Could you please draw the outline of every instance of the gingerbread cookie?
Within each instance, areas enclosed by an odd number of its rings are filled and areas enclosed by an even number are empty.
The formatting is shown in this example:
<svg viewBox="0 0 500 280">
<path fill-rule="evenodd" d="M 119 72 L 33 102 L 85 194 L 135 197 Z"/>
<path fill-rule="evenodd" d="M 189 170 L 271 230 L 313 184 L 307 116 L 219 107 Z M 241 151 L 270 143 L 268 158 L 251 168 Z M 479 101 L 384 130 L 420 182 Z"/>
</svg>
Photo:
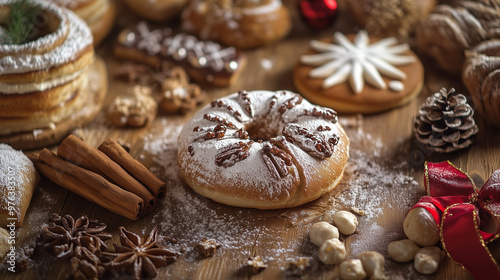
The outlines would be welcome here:
<svg viewBox="0 0 500 280">
<path fill-rule="evenodd" d="M 113 51 L 117 57 L 129 59 L 147 64 L 158 68 L 162 62 L 167 62 L 173 65 L 181 66 L 192 78 L 199 82 L 209 83 L 218 86 L 226 86 L 232 83 L 236 79 L 243 68 L 245 60 L 238 50 L 233 47 L 224 47 L 215 42 L 198 40 L 196 37 L 183 33 L 176 34 L 169 28 L 151 28 L 145 22 L 141 22 L 129 28 L 124 29 L 118 36 L 118 41 Z"/>
<path fill-rule="evenodd" d="M 348 113 L 375 113 L 387 110 L 407 103 L 420 93 L 423 83 L 423 67 L 417 56 L 412 52 L 406 44 L 397 45 L 397 39 L 392 37 L 383 39 L 369 36 L 366 31 L 362 30 L 357 34 L 348 38 L 337 31 L 332 38 L 327 38 L 320 41 L 314 40 L 310 42 L 311 50 L 301 57 L 293 72 L 294 84 L 302 95 L 314 103 L 332 108 L 339 112 Z"/>
</svg>

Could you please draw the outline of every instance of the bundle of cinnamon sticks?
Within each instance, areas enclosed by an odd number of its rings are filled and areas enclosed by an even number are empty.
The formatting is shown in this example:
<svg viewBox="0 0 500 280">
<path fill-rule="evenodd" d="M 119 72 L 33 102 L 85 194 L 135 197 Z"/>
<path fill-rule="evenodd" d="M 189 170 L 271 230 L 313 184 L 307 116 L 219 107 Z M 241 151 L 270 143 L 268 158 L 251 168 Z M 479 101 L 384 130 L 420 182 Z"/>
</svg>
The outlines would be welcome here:
<svg viewBox="0 0 500 280">
<path fill-rule="evenodd" d="M 58 148 L 57 155 L 47 149 L 42 150 L 39 154 L 32 154 L 28 155 L 38 170 L 48 178 L 60 186 L 69 190 L 121 216 L 134 220 L 147 213 L 155 206 L 157 200 L 165 196 L 166 184 L 160 180 L 143 165 L 132 157 L 120 144 L 111 139 L 106 140 L 96 149 L 73 135 L 69 135 Z"/>
</svg>

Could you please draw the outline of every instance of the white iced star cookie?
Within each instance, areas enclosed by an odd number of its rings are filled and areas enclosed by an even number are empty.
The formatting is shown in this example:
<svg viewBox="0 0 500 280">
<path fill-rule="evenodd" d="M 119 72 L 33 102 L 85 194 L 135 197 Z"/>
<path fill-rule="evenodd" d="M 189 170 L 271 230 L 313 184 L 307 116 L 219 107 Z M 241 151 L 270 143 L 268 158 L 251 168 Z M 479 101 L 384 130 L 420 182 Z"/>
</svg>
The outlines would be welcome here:
<svg viewBox="0 0 500 280">
<path fill-rule="evenodd" d="M 340 112 L 353 113 L 374 113 L 384 111 L 404 104 L 410 101 L 420 92 L 423 82 L 423 68 L 418 58 L 409 48 L 408 44 L 400 44 L 396 38 L 380 38 L 370 37 L 366 31 L 362 30 L 355 35 L 345 36 L 341 33 L 337 32 L 331 37 L 320 41 L 316 40 L 311 41 L 310 46 L 311 50 L 300 57 L 299 61 L 294 70 L 294 82 L 299 91 L 308 99 L 320 105 L 330 107 Z"/>
</svg>

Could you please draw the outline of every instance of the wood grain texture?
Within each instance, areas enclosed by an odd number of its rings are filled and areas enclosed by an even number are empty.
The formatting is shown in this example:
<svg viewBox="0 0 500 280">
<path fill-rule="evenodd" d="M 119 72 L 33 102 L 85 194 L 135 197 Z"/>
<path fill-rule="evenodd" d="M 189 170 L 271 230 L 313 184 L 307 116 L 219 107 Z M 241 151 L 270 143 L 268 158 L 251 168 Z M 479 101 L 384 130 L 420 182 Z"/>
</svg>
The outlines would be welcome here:
<svg viewBox="0 0 500 280">
<path fill-rule="evenodd" d="M 174 264 L 159 269 L 158 279 L 246 279 L 264 280 L 288 278 L 286 270 L 290 262 L 300 257 L 312 257 L 314 267 L 301 279 L 335 279 L 339 273 L 337 267 L 321 265 L 317 258 L 318 248 L 309 242 L 308 231 L 311 223 L 324 219 L 333 211 L 346 208 L 346 203 L 340 199 L 342 192 L 349 190 L 349 180 L 353 174 L 347 174 L 337 189 L 315 201 L 296 208 L 266 211 L 230 207 L 215 203 L 194 193 L 179 178 L 176 160 L 176 143 L 168 137 L 179 132 L 179 128 L 193 113 L 184 116 L 160 115 L 150 127 L 139 129 L 115 129 L 102 111 L 91 125 L 76 132 L 95 148 L 107 138 L 112 138 L 131 146 L 131 155 L 140 161 L 167 184 L 166 198 L 148 215 L 134 222 L 114 214 L 44 179 L 35 193 L 23 227 L 19 230 L 18 245 L 22 247 L 34 244 L 40 227 L 52 212 L 76 216 L 85 215 L 108 224 L 108 232 L 114 235 L 113 242 L 118 242 L 118 226 L 124 226 L 131 231 L 145 235 L 156 225 L 159 229 L 159 234 L 181 240 L 175 247 L 187 249 Z M 459 78 L 448 75 L 435 68 L 432 61 L 422 58 L 425 69 L 424 89 L 418 98 L 407 105 L 387 112 L 363 117 L 362 124 L 346 130 L 352 139 L 351 154 L 357 151 L 367 154 L 376 153 L 374 163 L 389 168 L 399 168 L 397 172 L 414 177 L 420 185 L 405 196 L 406 205 L 399 204 L 400 197 L 392 195 L 380 198 L 383 202 L 379 207 L 382 214 L 371 220 L 360 217 L 366 225 L 373 224 L 390 233 L 389 239 L 403 239 L 402 223 L 406 212 L 422 193 L 423 160 L 432 161 L 449 160 L 470 174 L 479 184 L 500 166 L 500 132 L 488 127 L 480 117 L 476 116 L 480 131 L 471 147 L 462 151 L 444 155 L 426 152 L 416 143 L 411 130 L 413 118 L 425 98 L 443 87 L 454 87 L 461 93 L 468 93 Z M 243 89 L 248 90 L 263 89 L 272 90 L 285 89 L 294 90 L 291 72 L 300 55 L 307 49 L 309 40 L 330 35 L 335 29 L 349 34 L 356 30 L 345 8 L 344 1 L 339 1 L 341 9 L 336 22 L 331 28 L 321 31 L 307 29 L 298 15 L 297 0 L 285 1 L 291 10 L 294 21 L 292 33 L 282 42 L 263 48 L 246 51 L 248 63 L 237 83 L 229 88 L 202 87 L 208 92 L 208 101 Z M 398 264 L 389 260 L 384 249 L 379 252 L 386 256 L 386 270 L 391 279 L 473 279 L 449 258 L 444 259 L 438 272 L 434 275 L 426 276 L 415 273 L 411 263 Z M 113 58 L 111 48 L 120 27 L 135 18 L 120 10 L 117 26 L 112 34 L 96 51 L 107 62 L 110 86 L 104 108 L 130 85 L 112 78 L 124 61 Z M 68 262 L 45 257 L 36 259 L 33 270 L 18 274 L 0 271 L 0 278 L 12 280 L 47 279 L 67 279 Z M 193 248 L 205 234 L 225 243 L 212 258 L 201 258 Z M 367 244 L 367 248 L 381 240 L 373 239 L 374 232 L 360 231 L 355 235 L 341 238 L 346 242 L 348 253 L 354 251 L 349 244 Z M 243 267 L 248 257 L 259 255 L 267 261 L 268 268 L 254 276 L 247 274 Z M 490 245 L 494 256 L 500 259 L 500 247 L 497 241 Z M 152 153 L 150 147 L 153 143 L 163 149 L 160 154 Z M 340 116 L 345 120 L 351 120 L 354 116 Z M 374 196 L 383 194 L 369 193 Z"/>
</svg>

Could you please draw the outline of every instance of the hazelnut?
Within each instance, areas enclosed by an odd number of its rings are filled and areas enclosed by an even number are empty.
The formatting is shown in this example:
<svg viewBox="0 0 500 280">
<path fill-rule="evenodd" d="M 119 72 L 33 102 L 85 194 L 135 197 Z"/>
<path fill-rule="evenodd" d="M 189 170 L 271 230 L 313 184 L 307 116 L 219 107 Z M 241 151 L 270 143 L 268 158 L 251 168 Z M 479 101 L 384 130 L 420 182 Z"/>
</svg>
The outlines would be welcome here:
<svg viewBox="0 0 500 280">
<path fill-rule="evenodd" d="M 404 221 L 403 226 L 404 231 L 407 237 L 418 245 L 423 247 L 428 246 L 432 246 L 439 242 L 439 230 L 437 225 L 432 215 L 425 208 L 421 207 L 416 207 L 409 211 Z"/>
<path fill-rule="evenodd" d="M 320 246 L 327 240 L 330 239 L 337 238 L 339 237 L 339 233 L 338 229 L 334 226 L 327 222 L 322 221 L 314 224 L 311 227 L 309 235 L 311 240 L 315 245 Z"/>
<path fill-rule="evenodd" d="M 337 264 L 345 260 L 346 254 L 346 250 L 344 245 L 338 238 L 334 238 L 325 241 L 320 247 L 318 256 L 321 261 L 325 264 L 329 265 L 333 264 Z"/>
<path fill-rule="evenodd" d="M 432 274 L 436 272 L 438 268 L 441 259 L 443 255 L 443 253 L 439 247 L 431 246 L 433 247 L 425 247 L 421 249 L 416 253 L 414 262 L 414 266 L 417 271 L 422 274 Z"/>
<path fill-rule="evenodd" d="M 340 274 L 340 278 L 343 280 L 361 280 L 365 278 L 367 276 L 365 270 L 364 272 L 363 266 L 361 260 L 357 259 L 352 259 L 344 261 L 339 265 Z"/>
<path fill-rule="evenodd" d="M 409 239 L 404 239 L 402 240 L 390 242 L 387 249 L 388 253 L 392 260 L 396 261 L 397 262 L 406 262 L 410 261 L 414 259 L 415 255 L 420 248 L 413 241 Z"/>
<path fill-rule="evenodd" d="M 357 217 L 353 214 L 351 212 L 345 211 L 339 211 L 334 215 L 333 220 L 338 229 L 342 234 L 349 235 L 353 234 L 356 230 L 358 223 Z"/>
</svg>

